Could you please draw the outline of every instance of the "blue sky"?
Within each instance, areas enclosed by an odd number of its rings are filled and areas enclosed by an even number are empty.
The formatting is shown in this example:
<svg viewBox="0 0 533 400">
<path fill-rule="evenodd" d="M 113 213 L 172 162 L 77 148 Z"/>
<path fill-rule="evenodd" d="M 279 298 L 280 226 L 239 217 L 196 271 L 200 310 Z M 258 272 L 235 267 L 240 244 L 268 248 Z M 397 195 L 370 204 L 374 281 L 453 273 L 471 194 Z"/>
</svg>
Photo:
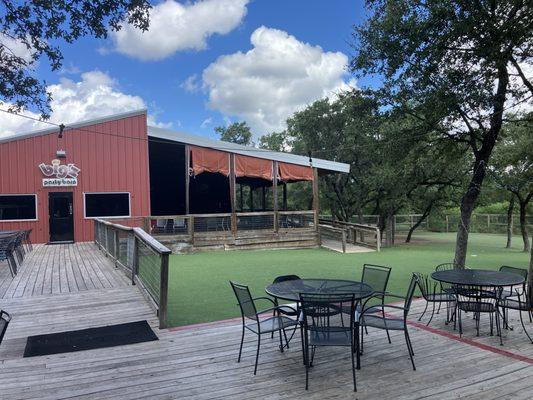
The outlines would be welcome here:
<svg viewBox="0 0 533 400">
<path fill-rule="evenodd" d="M 150 29 L 160 33 L 138 47 L 139 40 L 126 32 L 121 40 L 112 35 L 107 41 L 87 38 L 63 47 L 64 67 L 62 71 L 51 72 L 45 59 L 41 60 L 35 73 L 53 87 L 55 105 L 51 120 L 64 123 L 77 116 L 82 119 L 107 110 L 119 111 L 143 104 L 147 106 L 152 122 L 187 132 L 213 136 L 214 127 L 233 121 L 248 120 L 256 136 L 282 128 L 284 117 L 326 93 L 332 93 L 344 85 L 361 86 L 373 83 L 369 80 L 354 82 L 352 76 L 340 64 L 349 59 L 352 52 L 350 45 L 352 26 L 364 20 L 365 13 L 362 1 L 348 0 L 324 1 L 238 0 L 231 4 L 235 8 L 226 12 L 227 0 L 203 0 L 204 9 L 193 8 L 203 1 L 179 2 L 168 0 L 168 9 L 160 14 L 169 14 L 168 10 L 174 10 L 178 16 L 171 22 L 157 19 Z M 164 41 L 175 48 L 150 55 Z M 285 51 L 296 53 L 294 59 L 284 56 Z M 21 131 L 13 121 L 9 126 L 14 131 Z M 187 79 L 194 84 L 187 90 L 184 83 Z M 101 105 L 88 106 L 92 99 Z M 256 31 L 256 44 L 250 43 Z M 163 2 L 153 2 L 158 9 Z M 72 96 L 78 96 L 79 102 L 72 100 Z M 179 15 L 189 16 L 180 21 Z M 210 74 L 203 72 L 211 66 Z M 141 50 L 143 44 L 148 51 Z M 297 50 L 286 50 L 288 46 Z M 71 90 L 71 97 L 65 96 Z"/>
</svg>

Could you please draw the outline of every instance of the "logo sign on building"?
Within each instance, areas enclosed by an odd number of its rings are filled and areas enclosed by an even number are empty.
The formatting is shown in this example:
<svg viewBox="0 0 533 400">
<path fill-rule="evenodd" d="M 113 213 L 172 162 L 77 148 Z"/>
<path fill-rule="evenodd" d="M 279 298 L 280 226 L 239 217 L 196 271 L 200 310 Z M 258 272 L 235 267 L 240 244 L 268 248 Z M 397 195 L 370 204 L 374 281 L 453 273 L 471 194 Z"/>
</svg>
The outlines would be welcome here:
<svg viewBox="0 0 533 400">
<path fill-rule="evenodd" d="M 44 176 L 49 177 L 43 179 L 43 187 L 73 186 L 77 186 L 77 177 L 80 171 L 74 164 L 65 164 L 61 165 L 59 159 L 55 159 L 51 161 L 51 165 L 47 165 L 43 163 L 40 164 L 39 167 Z"/>
</svg>

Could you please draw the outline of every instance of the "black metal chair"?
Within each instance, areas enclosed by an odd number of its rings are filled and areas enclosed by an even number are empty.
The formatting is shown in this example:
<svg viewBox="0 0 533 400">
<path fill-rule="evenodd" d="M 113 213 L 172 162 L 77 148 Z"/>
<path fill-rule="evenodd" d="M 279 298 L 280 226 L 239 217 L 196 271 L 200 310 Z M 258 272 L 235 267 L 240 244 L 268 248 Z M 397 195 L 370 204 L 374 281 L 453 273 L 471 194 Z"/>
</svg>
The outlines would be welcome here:
<svg viewBox="0 0 533 400">
<path fill-rule="evenodd" d="M 524 283 L 521 288 L 517 292 L 517 288 L 509 287 L 502 289 L 500 296 L 503 300 L 507 297 L 516 297 L 519 291 L 525 293 L 528 275 L 528 270 L 526 269 L 504 265 L 499 268 L 499 271 L 504 272 L 508 272 L 518 274 L 524 278 Z M 509 329 L 508 322 L 508 309 L 504 308 L 503 316 L 504 320 L 504 326 Z M 528 314 L 530 322 L 533 322 L 533 312 L 529 310 Z"/>
<path fill-rule="evenodd" d="M 494 319 L 495 318 L 497 334 L 500 338 L 500 344 L 503 344 L 500 323 L 500 315 L 498 311 L 498 301 L 501 288 L 492 288 L 464 285 L 455 288 L 456 306 L 457 311 L 456 320 L 458 320 L 460 337 L 463 333 L 462 324 L 462 320 L 461 316 L 462 312 L 473 312 L 476 326 L 476 333 L 479 337 L 481 314 L 489 314 L 490 320 L 490 334 L 493 335 Z"/>
<path fill-rule="evenodd" d="M 11 320 L 11 316 L 6 312 L 2 310 L 0 310 L 0 344 L 2 343 L 5 333 L 9 324 Z"/>
<path fill-rule="evenodd" d="M 30 229 L 24 231 L 23 243 L 27 246 L 26 247 L 27 252 L 29 252 L 33 251 L 33 246 L 31 240 L 31 235 L 32 229 Z"/>
<path fill-rule="evenodd" d="M 274 298 L 274 302 L 277 308 L 278 307 L 277 311 L 283 315 L 290 317 L 298 317 L 299 311 L 299 304 L 279 305 L 277 298 Z M 272 283 L 278 283 L 288 281 L 298 280 L 302 278 L 296 275 L 282 275 L 284 276 L 279 276 L 274 279 Z M 297 329 L 296 325 L 287 342 L 287 348 L 289 347 L 289 343 L 292 339 Z M 271 336 L 273 339 L 274 332 L 272 332 Z"/>
<path fill-rule="evenodd" d="M 12 237 L 4 237 L 0 239 L 0 262 L 6 260 L 13 278 L 17 273 L 17 264 L 15 260 L 14 254 L 14 250 L 15 242 Z"/>
<path fill-rule="evenodd" d="M 413 274 L 405 297 L 391 294 L 387 294 L 388 297 L 392 297 L 404 300 L 404 305 L 402 306 L 387 304 L 382 304 L 383 311 L 383 315 L 368 312 L 368 309 L 363 309 L 360 318 L 360 323 L 361 329 L 369 327 L 386 330 L 398 330 L 404 332 L 405 339 L 413 369 L 416 370 L 415 364 L 413 359 L 414 353 L 407 327 L 407 317 L 411 306 L 414 293 L 418 280 L 417 276 Z M 389 316 L 384 312 L 386 308 L 403 311 L 403 315 L 401 318 Z M 363 336 L 361 331 L 361 354 L 363 351 Z"/>
<path fill-rule="evenodd" d="M 528 274 L 528 270 L 526 269 L 504 265 L 499 268 L 500 273 L 501 272 L 507 272 L 516 274 L 522 276 L 524 279 L 524 283 L 523 287 L 525 290 L 526 281 L 527 283 Z M 501 297 L 504 298 L 508 296 L 516 296 L 516 291 L 511 287 L 507 288 L 504 288 L 501 293 Z"/>
<path fill-rule="evenodd" d="M 303 354 L 306 373 L 306 390 L 308 389 L 309 383 L 309 371 L 313 364 L 316 348 L 323 346 L 341 346 L 350 347 L 354 391 L 357 391 L 355 371 L 355 353 L 357 350 L 357 339 L 354 335 L 358 334 L 353 328 L 354 324 L 355 306 L 355 299 L 353 294 L 312 294 L 300 293 L 300 300 L 302 313 L 301 322 Z M 350 325 L 345 325 L 337 315 L 342 314 L 339 304 L 351 304 L 350 321 Z"/>
<path fill-rule="evenodd" d="M 421 321 L 427 310 L 430 303 L 432 303 L 432 313 L 430 318 L 426 325 L 429 326 L 434 316 L 437 302 L 439 304 L 439 308 L 442 303 L 446 303 L 447 307 L 447 312 L 446 325 L 450 320 L 453 313 L 449 312 L 455 308 L 450 307 L 455 301 L 455 296 L 454 294 L 442 291 L 438 282 L 430 278 L 428 275 L 419 273 L 414 273 L 417 278 L 418 285 L 420 289 L 422 296 L 426 301 L 425 309 L 418 319 L 418 321 Z"/>
<path fill-rule="evenodd" d="M 357 310 L 360 314 L 363 308 L 367 309 L 368 313 L 375 312 L 383 312 L 382 306 L 385 300 L 386 292 L 391 271 L 391 267 L 369 264 L 364 264 L 361 278 L 362 282 L 371 286 L 374 291 L 373 295 L 365 300 L 365 302 L 357 306 Z M 342 306 L 343 313 L 350 313 L 350 308 Z M 386 330 L 389 343 L 391 343 L 389 332 Z M 373 302 L 373 305 L 368 304 Z"/>
<path fill-rule="evenodd" d="M 520 321 L 525 333 L 531 342 L 533 344 L 533 340 L 526 328 L 522 314 L 522 312 L 527 312 L 530 316 L 533 311 L 533 290 L 525 284 L 523 291 L 516 290 L 516 296 L 511 295 L 504 297 L 500 297 L 498 301 L 498 308 L 504 309 L 504 316 L 506 316 L 509 309 L 519 311 Z"/>
<path fill-rule="evenodd" d="M 242 334 L 239 351 L 238 362 L 240 362 L 241 358 L 245 332 L 247 330 L 257 335 L 258 340 L 254 372 L 256 376 L 262 334 L 269 334 L 273 332 L 279 332 L 280 340 L 280 351 L 283 352 L 283 336 L 287 342 L 285 328 L 298 325 L 298 321 L 279 314 L 274 316 L 261 319 L 260 314 L 268 313 L 278 309 L 272 299 L 268 297 L 260 297 L 252 298 L 248 286 L 238 284 L 230 281 L 233 290 L 238 301 L 242 318 Z M 265 300 L 270 302 L 274 306 L 257 312 L 255 300 Z"/>
</svg>

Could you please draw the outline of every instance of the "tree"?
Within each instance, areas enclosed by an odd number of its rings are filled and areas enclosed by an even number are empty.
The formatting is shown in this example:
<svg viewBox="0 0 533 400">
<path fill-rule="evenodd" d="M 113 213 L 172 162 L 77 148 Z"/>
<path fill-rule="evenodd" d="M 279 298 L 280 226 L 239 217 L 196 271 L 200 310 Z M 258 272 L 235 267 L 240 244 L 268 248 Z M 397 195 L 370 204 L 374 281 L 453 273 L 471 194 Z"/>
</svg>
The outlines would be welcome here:
<svg viewBox="0 0 533 400">
<path fill-rule="evenodd" d="M 517 122 L 511 122 L 504 125 L 500 142 L 494 152 L 494 156 L 489 169 L 493 178 L 500 187 L 508 191 L 518 200 L 520 228 L 523 241 L 523 251 L 528 252 L 530 248 L 530 243 L 528 234 L 526 217 L 528 205 L 533 195 L 533 112 Z M 511 208 L 512 200 L 509 207 Z"/>
<path fill-rule="evenodd" d="M 264 135 L 259 138 L 259 147 L 265 149 L 282 152 L 289 152 L 291 149 L 291 142 L 285 130 L 280 132 L 274 132 Z"/>
<path fill-rule="evenodd" d="M 239 123 L 235 122 L 225 127 L 221 126 L 215 128 L 215 131 L 220 134 L 220 140 L 239 144 L 244 145 L 252 145 L 252 134 L 250 128 L 245 121 Z"/>
<path fill-rule="evenodd" d="M 112 0 L 106 1 L 72 0 L 68 2 L 60 1 L 48 1 L 26 0 L 15 2 L 7 0 L 0 0 L 0 74 L 0 104 L 9 103 L 9 111 L 17 112 L 32 105 L 46 119 L 50 111 L 49 104 L 51 97 L 46 91 L 45 83 L 33 76 L 33 67 L 44 55 L 48 59 L 52 70 L 57 70 L 61 67 L 63 57 L 58 42 L 72 43 L 83 36 L 106 38 L 109 31 L 118 31 L 125 22 L 145 31 L 148 27 L 150 5 L 148 0 Z M 21 54 L 20 49 L 26 49 L 28 54 Z"/>
<path fill-rule="evenodd" d="M 321 177 L 321 184 L 325 189 L 320 191 L 323 195 L 325 200 L 321 202 L 321 208 L 329 208 L 335 218 L 344 221 L 348 221 L 355 215 L 362 217 L 364 207 L 372 201 L 371 189 L 368 181 L 369 171 L 373 164 L 374 151 L 372 151 L 373 141 L 372 137 L 379 127 L 379 110 L 375 101 L 359 92 L 342 95 L 338 100 L 333 102 L 328 99 L 319 100 L 313 103 L 287 120 L 287 130 L 286 135 L 290 138 L 293 152 L 303 155 L 311 153 L 311 157 L 323 158 L 335 161 L 350 163 L 351 167 L 349 174 L 334 174 Z"/>
<path fill-rule="evenodd" d="M 531 2 L 509 0 L 496 2 L 487 0 L 470 1 L 450 0 L 435 2 L 415 2 L 408 0 L 366 0 L 371 15 L 366 22 L 354 29 L 355 55 L 351 62 L 351 70 L 357 74 L 376 74 L 384 78 L 380 90 L 383 105 L 403 112 L 416 118 L 421 125 L 439 133 L 436 141 L 448 140 L 467 145 L 471 152 L 470 179 L 461 201 L 454 262 L 464 268 L 472 213 L 485 177 L 489 160 L 501 131 L 505 111 L 515 105 L 529 100 L 533 95 L 533 85 L 524 72 L 524 66 L 533 64 L 533 7 Z"/>
</svg>

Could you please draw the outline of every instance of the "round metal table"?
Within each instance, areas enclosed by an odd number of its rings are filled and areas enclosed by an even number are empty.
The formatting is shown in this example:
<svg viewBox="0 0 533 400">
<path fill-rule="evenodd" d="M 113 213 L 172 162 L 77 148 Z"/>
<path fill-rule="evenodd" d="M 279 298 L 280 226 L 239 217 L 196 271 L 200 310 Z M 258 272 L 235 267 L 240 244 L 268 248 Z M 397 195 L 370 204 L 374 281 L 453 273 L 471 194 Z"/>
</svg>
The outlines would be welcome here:
<svg viewBox="0 0 533 400">
<path fill-rule="evenodd" d="M 438 271 L 431 274 L 432 279 L 449 284 L 458 285 L 484 287 L 499 287 L 520 285 L 524 283 L 525 279 L 524 277 L 514 273 L 479 269 L 454 269 L 452 270 Z"/>
<path fill-rule="evenodd" d="M 370 285 L 360 282 L 347 280 L 329 279 L 299 279 L 270 284 L 266 288 L 266 292 L 273 297 L 289 301 L 300 302 L 300 293 L 317 294 L 353 294 L 357 305 L 361 300 L 371 296 L 375 292 Z M 355 334 L 357 345 L 356 357 L 357 369 L 360 369 L 360 353 L 358 349 L 359 343 L 359 320 L 355 319 Z"/>
<path fill-rule="evenodd" d="M 374 291 L 369 285 L 361 282 L 347 280 L 327 279 L 300 279 L 270 284 L 266 288 L 266 292 L 272 296 L 283 300 L 296 301 L 300 301 L 300 293 L 317 294 L 336 294 L 345 293 L 354 294 L 356 301 L 366 298 L 372 295 Z"/>
</svg>

